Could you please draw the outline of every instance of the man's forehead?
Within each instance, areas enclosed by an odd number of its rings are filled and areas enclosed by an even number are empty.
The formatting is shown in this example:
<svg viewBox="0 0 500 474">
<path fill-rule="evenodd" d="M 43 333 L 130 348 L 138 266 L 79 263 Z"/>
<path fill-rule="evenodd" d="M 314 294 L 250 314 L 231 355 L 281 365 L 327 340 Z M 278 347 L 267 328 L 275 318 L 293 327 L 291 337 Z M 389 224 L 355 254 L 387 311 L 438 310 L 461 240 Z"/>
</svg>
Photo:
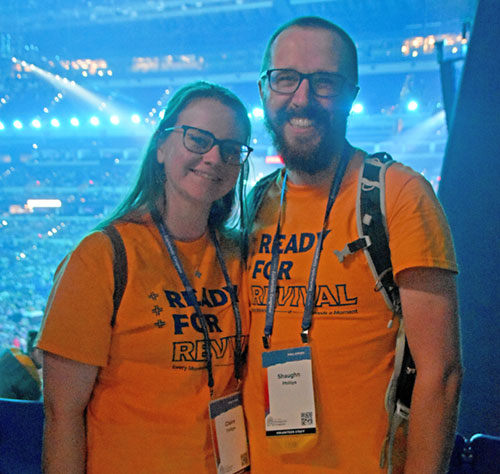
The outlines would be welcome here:
<svg viewBox="0 0 500 474">
<path fill-rule="evenodd" d="M 318 28 L 298 26 L 293 26 L 280 33 L 273 43 L 271 54 L 271 64 L 275 67 L 291 67 L 293 64 L 280 64 L 296 60 L 302 61 L 306 60 L 313 68 L 316 63 L 321 69 L 321 66 L 330 65 L 341 68 L 346 62 L 350 62 L 351 56 L 349 48 L 343 38 L 335 32 L 322 28 Z"/>
</svg>

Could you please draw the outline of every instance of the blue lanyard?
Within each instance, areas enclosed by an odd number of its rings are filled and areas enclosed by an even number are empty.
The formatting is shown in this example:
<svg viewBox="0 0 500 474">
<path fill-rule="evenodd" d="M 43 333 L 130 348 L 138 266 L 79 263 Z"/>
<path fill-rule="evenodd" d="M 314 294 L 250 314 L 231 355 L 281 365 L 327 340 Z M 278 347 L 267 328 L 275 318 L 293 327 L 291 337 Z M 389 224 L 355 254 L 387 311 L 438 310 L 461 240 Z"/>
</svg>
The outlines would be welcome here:
<svg viewBox="0 0 500 474">
<path fill-rule="evenodd" d="M 315 297 L 315 289 L 317 272 L 327 223 L 334 203 L 338 194 L 347 166 L 349 160 L 351 149 L 350 145 L 346 142 L 344 146 L 340 162 L 331 185 L 323 222 L 322 232 L 319 233 L 311 266 L 307 290 L 301 329 L 301 338 L 303 343 L 308 343 L 308 332 L 312 324 L 312 316 Z M 282 185 L 280 203 L 280 207 L 276 229 L 272 243 L 270 273 L 266 309 L 266 316 L 263 340 L 264 348 L 268 349 L 270 346 L 270 337 L 272 334 L 277 293 L 278 270 L 279 260 L 279 239 L 281 228 L 281 223 L 283 208 L 286 203 L 286 189 L 287 173 L 285 173 Z"/>
<path fill-rule="evenodd" d="M 152 218 L 157 227 L 174 266 L 185 288 L 187 296 L 188 304 L 193 306 L 198 317 L 202 328 L 204 339 L 208 376 L 208 385 L 212 396 L 214 383 L 213 372 L 212 353 L 207 323 L 205 318 L 202 313 L 193 288 L 188 279 L 178 255 L 176 247 L 171 235 L 165 225 L 157 209 L 153 208 L 151 211 Z M 222 270 L 226 283 L 226 288 L 230 295 L 235 320 L 236 334 L 236 340 L 234 354 L 235 361 L 234 364 L 235 377 L 238 381 L 241 376 L 241 361 L 242 363 L 241 336 L 242 332 L 241 325 L 241 317 L 238 305 L 236 292 L 235 288 L 230 279 L 219 242 L 217 238 L 215 230 L 210 227 L 209 231 L 211 239 L 215 247 L 217 259 Z"/>
</svg>

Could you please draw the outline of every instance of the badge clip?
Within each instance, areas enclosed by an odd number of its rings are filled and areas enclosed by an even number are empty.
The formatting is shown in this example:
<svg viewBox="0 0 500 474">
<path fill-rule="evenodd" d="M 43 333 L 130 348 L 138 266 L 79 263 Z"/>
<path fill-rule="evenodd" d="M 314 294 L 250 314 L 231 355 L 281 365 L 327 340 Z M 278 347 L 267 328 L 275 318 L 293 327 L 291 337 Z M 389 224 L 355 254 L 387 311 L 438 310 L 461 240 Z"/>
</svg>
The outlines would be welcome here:
<svg viewBox="0 0 500 474">
<path fill-rule="evenodd" d="M 308 339 L 308 330 L 306 329 L 301 332 L 301 339 L 304 344 L 307 344 L 309 342 Z"/>
<path fill-rule="evenodd" d="M 262 338 L 263 342 L 263 345 L 265 349 L 269 349 L 270 345 L 270 337 L 266 335 L 265 334 Z"/>
</svg>

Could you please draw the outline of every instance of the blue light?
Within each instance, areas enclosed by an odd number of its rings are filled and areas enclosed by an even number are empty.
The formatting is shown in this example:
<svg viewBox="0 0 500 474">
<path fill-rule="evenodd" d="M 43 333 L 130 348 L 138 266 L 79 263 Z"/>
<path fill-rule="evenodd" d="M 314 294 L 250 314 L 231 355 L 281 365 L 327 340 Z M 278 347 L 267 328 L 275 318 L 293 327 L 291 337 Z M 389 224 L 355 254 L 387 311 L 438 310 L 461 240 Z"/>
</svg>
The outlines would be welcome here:
<svg viewBox="0 0 500 474">
<path fill-rule="evenodd" d="M 255 107 L 252 112 L 253 117 L 257 119 L 260 119 L 264 117 L 264 113 L 263 109 L 259 107 Z"/>
<path fill-rule="evenodd" d="M 13 122 L 13 126 L 17 129 L 22 129 L 23 127 L 23 125 L 21 121 L 20 120 L 16 120 Z"/>
<path fill-rule="evenodd" d="M 0 123 L 0 130 L 4 130 L 5 128 L 4 124 L 1 122 Z"/>
<path fill-rule="evenodd" d="M 364 106 L 360 103 L 354 103 L 352 107 L 352 112 L 358 114 L 363 112 L 364 108 Z"/>
<path fill-rule="evenodd" d="M 111 124 L 116 125 L 118 125 L 120 122 L 120 118 L 116 115 L 112 115 L 110 118 L 110 120 Z"/>
<path fill-rule="evenodd" d="M 80 124 L 80 122 L 78 118 L 74 117 L 73 116 L 70 120 L 70 124 L 75 127 L 78 127 Z"/>
<path fill-rule="evenodd" d="M 96 116 L 92 116 L 90 119 L 90 124 L 94 126 L 98 126 L 100 123 L 99 118 Z"/>
<path fill-rule="evenodd" d="M 39 119 L 36 119 L 32 120 L 31 124 L 33 127 L 38 129 L 41 128 L 42 125 Z"/>
<path fill-rule="evenodd" d="M 137 114 L 133 114 L 131 117 L 131 121 L 135 124 L 139 124 L 141 121 L 141 119 L 139 115 Z"/>
<path fill-rule="evenodd" d="M 418 102 L 414 101 L 416 100 L 412 100 L 408 103 L 407 107 L 409 111 L 413 111 L 417 110 L 418 106 Z"/>
<path fill-rule="evenodd" d="M 52 118 L 50 122 L 53 127 L 58 128 L 60 125 L 60 123 L 58 119 L 56 118 Z"/>
</svg>

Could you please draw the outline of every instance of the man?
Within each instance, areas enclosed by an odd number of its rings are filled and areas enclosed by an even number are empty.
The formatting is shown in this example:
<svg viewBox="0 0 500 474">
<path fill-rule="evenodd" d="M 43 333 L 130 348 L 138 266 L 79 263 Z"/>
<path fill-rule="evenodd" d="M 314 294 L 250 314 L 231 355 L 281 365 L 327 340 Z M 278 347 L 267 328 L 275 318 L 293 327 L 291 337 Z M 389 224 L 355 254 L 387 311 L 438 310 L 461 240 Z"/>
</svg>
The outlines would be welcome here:
<svg viewBox="0 0 500 474">
<path fill-rule="evenodd" d="M 27 354 L 16 347 L 4 350 L 0 357 L 0 397 L 5 398 L 25 400 L 39 400 L 41 397 L 41 382 L 40 371 L 42 364 L 42 355 L 40 350 L 33 346 L 37 335 L 37 331 L 29 330 L 27 338 Z"/>
<path fill-rule="evenodd" d="M 390 459 L 380 462 L 387 457 L 387 416 L 383 399 L 393 370 L 398 321 L 388 326 L 393 317 L 379 292 L 374 291 L 375 283 L 363 252 L 356 252 L 340 261 L 334 253 L 357 238 L 355 209 L 358 173 L 366 153 L 349 145 L 345 139 L 347 117 L 358 90 L 356 47 L 350 37 L 336 25 L 317 17 L 302 17 L 280 27 L 270 39 L 264 57 L 259 84 L 268 130 L 287 167 L 272 180 L 249 230 L 248 276 L 252 315 L 248 368 L 244 396 L 253 473 L 323 473 L 368 474 L 380 472 L 445 473 L 453 443 L 461 372 L 455 280 L 456 264 L 449 230 L 444 215 L 429 185 L 419 174 L 397 163 L 389 167 L 386 176 L 387 222 L 393 270 L 399 288 L 407 338 L 417 369 L 408 432 L 397 436 Z M 303 429 L 292 426 L 298 412 Z M 329 213 L 327 203 L 329 196 L 333 204 Z M 308 326 L 307 313 L 311 313 L 312 324 Z"/>
</svg>

